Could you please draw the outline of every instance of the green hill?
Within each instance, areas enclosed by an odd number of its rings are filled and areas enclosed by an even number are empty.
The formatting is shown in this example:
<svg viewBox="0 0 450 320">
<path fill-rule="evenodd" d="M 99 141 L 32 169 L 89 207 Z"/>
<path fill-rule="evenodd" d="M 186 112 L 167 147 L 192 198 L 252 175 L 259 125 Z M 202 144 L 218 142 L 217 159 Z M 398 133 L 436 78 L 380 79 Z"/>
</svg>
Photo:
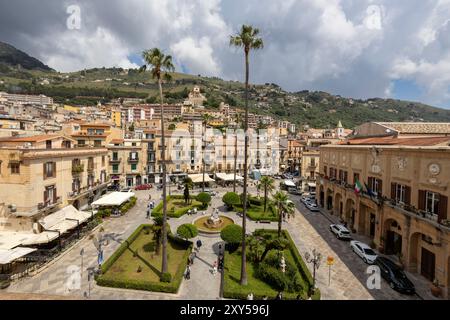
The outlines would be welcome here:
<svg viewBox="0 0 450 320">
<path fill-rule="evenodd" d="M 273 116 L 274 118 L 288 120 L 299 125 L 306 125 L 319 128 L 334 127 L 340 119 L 347 129 L 368 121 L 421 121 L 450 122 L 450 111 L 415 102 L 376 98 L 367 100 L 346 98 L 318 91 L 287 92 L 275 84 L 267 83 L 262 85 L 252 85 L 250 93 L 250 108 L 252 112 Z M 140 73 L 136 69 L 125 70 L 121 68 L 97 68 L 70 73 L 61 73 L 51 70 L 42 63 L 15 49 L 10 51 L 9 58 L 0 59 L 5 64 L 0 64 L 0 91 L 35 94 L 43 94 L 53 97 L 55 102 L 68 104 L 91 105 L 99 102 L 108 102 L 113 99 L 128 97 L 144 99 L 148 102 L 158 102 L 158 87 L 147 73 Z M 194 85 L 199 85 L 208 100 L 205 107 L 212 109 L 217 109 L 221 101 L 242 108 L 244 104 L 244 85 L 236 81 L 228 81 L 213 77 L 175 73 L 171 82 L 164 84 L 166 100 L 170 103 L 182 102 Z M 13 49 L 3 43 L 0 47 L 0 54 Z M 22 61 L 21 67 L 16 67 L 14 61 Z M 13 61 L 6 65 L 4 61 Z M 29 69 L 24 68 L 24 63 Z"/>
<path fill-rule="evenodd" d="M 52 69 L 38 60 L 38 59 L 32 57 L 27 54 L 4 42 L 0 42 L 0 64 L 11 66 L 16 66 L 20 65 L 23 68 L 29 70 L 36 70 L 51 71 Z"/>
</svg>

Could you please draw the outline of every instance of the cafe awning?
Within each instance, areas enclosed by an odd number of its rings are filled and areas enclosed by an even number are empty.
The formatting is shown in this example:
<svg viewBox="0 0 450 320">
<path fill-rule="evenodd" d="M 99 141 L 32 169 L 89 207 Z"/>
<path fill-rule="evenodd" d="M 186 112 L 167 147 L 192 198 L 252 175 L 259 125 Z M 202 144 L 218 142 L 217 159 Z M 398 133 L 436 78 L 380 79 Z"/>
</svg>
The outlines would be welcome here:
<svg viewBox="0 0 450 320">
<path fill-rule="evenodd" d="M 296 187 L 295 183 L 293 181 L 289 180 L 284 180 L 284 185 L 288 187 Z"/>
<path fill-rule="evenodd" d="M 135 193 L 131 192 L 113 192 L 111 193 L 106 195 L 96 201 L 92 203 L 92 206 L 119 206 L 128 201 L 134 196 L 135 196 Z"/>
<path fill-rule="evenodd" d="M 45 230 L 50 230 L 59 231 L 60 233 L 64 233 L 71 229 L 75 228 L 80 224 L 86 221 L 91 215 L 85 212 L 81 212 L 71 205 L 69 205 L 52 214 L 49 215 L 38 221 Z"/>
<path fill-rule="evenodd" d="M 9 249 L 0 249 L 0 265 L 3 264 L 7 264 L 13 262 L 19 258 L 23 257 L 32 252 L 36 251 L 37 249 L 32 248 L 20 247 L 15 247 L 17 248 Z"/>
<path fill-rule="evenodd" d="M 45 231 L 40 233 L 22 242 L 22 245 L 37 245 L 50 243 L 52 241 L 58 238 L 59 234 L 57 232 Z"/>
<path fill-rule="evenodd" d="M 189 174 L 188 176 L 192 181 L 194 184 L 199 183 L 203 183 L 203 174 Z M 208 174 L 205 174 L 205 183 L 208 182 L 215 182 L 215 180 L 211 178 L 210 178 Z"/>
<path fill-rule="evenodd" d="M 216 173 L 216 178 L 225 181 L 234 181 L 234 174 L 218 173 Z M 243 180 L 243 177 L 238 175 L 236 175 L 236 180 Z"/>
</svg>

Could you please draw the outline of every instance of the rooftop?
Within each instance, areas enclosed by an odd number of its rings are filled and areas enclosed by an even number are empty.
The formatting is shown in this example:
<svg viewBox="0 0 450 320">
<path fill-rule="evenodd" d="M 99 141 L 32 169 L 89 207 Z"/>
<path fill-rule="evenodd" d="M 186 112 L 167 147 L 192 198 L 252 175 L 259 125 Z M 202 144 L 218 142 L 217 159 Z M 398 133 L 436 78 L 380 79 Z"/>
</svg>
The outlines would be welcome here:
<svg viewBox="0 0 450 320">
<path fill-rule="evenodd" d="M 360 138 L 350 139 L 339 144 L 344 145 L 380 145 L 417 146 L 448 146 L 450 143 L 450 137 L 427 137 L 405 138 L 398 138 L 391 136 L 384 137 Z"/>
<path fill-rule="evenodd" d="M 406 134 L 450 134 L 450 123 L 436 123 L 428 122 L 424 123 L 420 122 L 374 122 L 377 124 L 398 132 Z"/>
</svg>

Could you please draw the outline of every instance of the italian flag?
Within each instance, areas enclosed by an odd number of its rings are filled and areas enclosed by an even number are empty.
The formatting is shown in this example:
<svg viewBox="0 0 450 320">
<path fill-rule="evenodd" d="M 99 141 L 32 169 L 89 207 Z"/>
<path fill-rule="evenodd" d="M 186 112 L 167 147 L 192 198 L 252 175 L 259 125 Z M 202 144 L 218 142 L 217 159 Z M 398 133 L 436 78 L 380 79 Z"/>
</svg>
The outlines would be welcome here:
<svg viewBox="0 0 450 320">
<path fill-rule="evenodd" d="M 358 179 L 355 184 L 355 185 L 354 189 L 355 193 L 359 194 L 361 192 L 362 188 L 362 186 L 360 182 L 359 181 Z"/>
</svg>

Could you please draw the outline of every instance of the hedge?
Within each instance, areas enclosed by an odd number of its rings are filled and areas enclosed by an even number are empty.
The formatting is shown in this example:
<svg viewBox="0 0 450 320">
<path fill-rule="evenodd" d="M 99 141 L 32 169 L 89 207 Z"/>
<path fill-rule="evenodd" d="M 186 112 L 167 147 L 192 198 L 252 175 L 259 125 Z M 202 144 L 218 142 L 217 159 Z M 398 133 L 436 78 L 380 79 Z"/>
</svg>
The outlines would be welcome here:
<svg viewBox="0 0 450 320">
<path fill-rule="evenodd" d="M 177 210 L 168 210 L 167 212 L 167 216 L 170 217 L 174 218 L 178 218 L 182 216 L 187 213 L 187 211 L 194 208 L 195 207 L 200 208 L 200 206 L 194 205 L 188 205 L 187 207 L 181 208 Z M 155 217 L 161 215 L 162 215 L 163 205 L 163 201 L 161 201 L 152 211 L 151 216 Z M 168 196 L 167 197 L 167 202 L 168 202 L 172 199 L 184 199 L 184 195 L 170 195 Z M 195 199 L 195 196 L 190 195 L 190 199 Z"/>
<path fill-rule="evenodd" d="M 177 293 L 181 283 L 187 264 L 188 258 L 192 250 L 192 242 L 181 239 L 174 236 L 170 233 L 168 233 L 168 240 L 184 245 L 186 245 L 186 250 L 181 263 L 176 273 L 171 279 L 171 283 L 161 282 L 153 282 L 137 280 L 106 279 L 100 275 L 95 277 L 97 285 L 116 288 L 120 288 L 160 292 L 171 293 Z M 143 224 L 138 227 L 130 236 L 127 240 L 122 243 L 121 245 L 101 267 L 102 274 L 106 273 L 120 256 L 128 247 L 137 238 L 144 228 L 151 228 L 151 225 Z"/>
<path fill-rule="evenodd" d="M 286 230 L 281 230 L 286 239 L 288 240 L 289 244 L 288 248 L 299 271 L 303 279 L 311 290 L 313 284 L 313 280 L 312 276 L 303 260 L 298 251 L 293 240 L 290 235 Z M 248 291 L 247 287 L 241 290 L 235 291 L 229 291 L 226 285 L 224 283 L 223 290 L 223 296 L 227 298 L 236 299 L 247 299 Z M 320 300 L 321 296 L 319 288 L 315 292 L 312 296 L 312 300 Z M 255 232 L 277 233 L 277 230 L 267 229 L 256 229 Z M 262 299 L 265 295 L 258 295 L 254 293 L 254 299 L 257 300 Z M 225 260 L 231 254 L 225 251 Z M 308 298 L 304 296 L 303 298 Z"/>
</svg>

